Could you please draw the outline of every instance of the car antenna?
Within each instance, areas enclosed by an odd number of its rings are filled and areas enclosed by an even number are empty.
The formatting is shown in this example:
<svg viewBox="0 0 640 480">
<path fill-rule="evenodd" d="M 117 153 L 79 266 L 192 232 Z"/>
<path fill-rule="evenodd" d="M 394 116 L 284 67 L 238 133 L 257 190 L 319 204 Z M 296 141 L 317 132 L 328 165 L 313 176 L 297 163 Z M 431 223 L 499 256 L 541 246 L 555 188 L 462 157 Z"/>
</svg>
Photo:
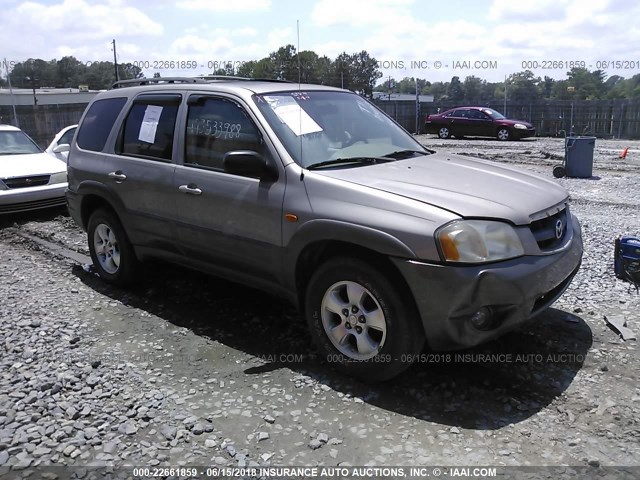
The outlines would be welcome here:
<svg viewBox="0 0 640 480">
<path fill-rule="evenodd" d="M 300 48 L 300 36 L 299 19 L 296 20 L 297 32 L 297 53 L 298 75 L 298 86 L 299 92 L 301 89 L 301 71 Z M 300 142 L 300 163 L 303 164 L 302 157 L 302 153 L 303 149 L 302 144 L 302 135 L 299 136 Z M 302 108 L 300 105 L 300 116 L 299 121 L 301 127 L 302 121 Z M 304 178 L 304 169 L 301 169 L 300 178 L 301 182 Z"/>
</svg>

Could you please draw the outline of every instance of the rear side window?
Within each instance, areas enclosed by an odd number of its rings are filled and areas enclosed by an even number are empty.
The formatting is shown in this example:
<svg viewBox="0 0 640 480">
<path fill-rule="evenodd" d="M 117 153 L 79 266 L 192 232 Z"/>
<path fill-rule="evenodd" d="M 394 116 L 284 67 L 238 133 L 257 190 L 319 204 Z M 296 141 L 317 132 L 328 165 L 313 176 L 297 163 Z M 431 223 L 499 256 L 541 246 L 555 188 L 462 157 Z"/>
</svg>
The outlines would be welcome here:
<svg viewBox="0 0 640 480">
<path fill-rule="evenodd" d="M 172 156 L 175 126 L 181 96 L 176 94 L 166 95 L 144 95 L 137 98 L 134 103 L 125 120 L 119 151 L 122 154 L 154 159 L 171 160 Z"/>
<path fill-rule="evenodd" d="M 77 145 L 82 149 L 94 151 L 102 151 L 115 121 L 126 102 L 127 98 L 122 97 L 96 100 L 89 108 L 79 129 L 77 140 Z"/>
<path fill-rule="evenodd" d="M 262 137 L 242 107 L 230 100 L 196 95 L 189 98 L 189 106 L 187 122 L 185 164 L 192 166 L 198 166 L 220 170 L 223 170 L 223 157 L 228 151 L 247 150 L 262 152 Z"/>
</svg>

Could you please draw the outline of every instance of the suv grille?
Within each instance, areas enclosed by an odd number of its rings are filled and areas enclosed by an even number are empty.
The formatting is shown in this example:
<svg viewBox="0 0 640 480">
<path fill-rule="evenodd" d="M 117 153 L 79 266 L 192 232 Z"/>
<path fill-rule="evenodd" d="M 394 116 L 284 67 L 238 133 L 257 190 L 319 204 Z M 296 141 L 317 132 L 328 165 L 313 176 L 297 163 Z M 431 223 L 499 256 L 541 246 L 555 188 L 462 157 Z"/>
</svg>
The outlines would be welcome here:
<svg viewBox="0 0 640 480">
<path fill-rule="evenodd" d="M 530 228 L 536 240 L 538 245 L 541 250 L 550 250 L 559 246 L 562 242 L 566 234 L 567 226 L 567 210 L 566 208 L 552 216 L 539 220 L 535 221 L 530 224 Z"/>
<path fill-rule="evenodd" d="M 51 175 L 40 175 L 38 176 L 22 177 L 18 177 L 14 178 L 4 179 L 3 182 L 9 189 L 15 189 L 20 188 L 40 186 L 48 184 Z"/>
</svg>

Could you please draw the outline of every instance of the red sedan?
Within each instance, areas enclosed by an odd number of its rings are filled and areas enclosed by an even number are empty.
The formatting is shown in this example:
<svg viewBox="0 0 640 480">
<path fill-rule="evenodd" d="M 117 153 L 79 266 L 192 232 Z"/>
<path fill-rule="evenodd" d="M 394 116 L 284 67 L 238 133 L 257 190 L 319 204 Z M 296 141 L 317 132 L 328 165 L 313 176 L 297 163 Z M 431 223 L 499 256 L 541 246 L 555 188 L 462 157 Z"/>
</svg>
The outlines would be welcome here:
<svg viewBox="0 0 640 480">
<path fill-rule="evenodd" d="M 508 119 L 498 112 L 492 109 L 484 107 L 457 107 L 439 114 L 427 115 L 424 127 L 425 133 L 433 133 L 444 139 L 452 137 L 461 138 L 465 136 L 478 137 L 493 137 L 503 141 L 512 140 L 535 136 L 535 128 L 528 122 Z"/>
</svg>

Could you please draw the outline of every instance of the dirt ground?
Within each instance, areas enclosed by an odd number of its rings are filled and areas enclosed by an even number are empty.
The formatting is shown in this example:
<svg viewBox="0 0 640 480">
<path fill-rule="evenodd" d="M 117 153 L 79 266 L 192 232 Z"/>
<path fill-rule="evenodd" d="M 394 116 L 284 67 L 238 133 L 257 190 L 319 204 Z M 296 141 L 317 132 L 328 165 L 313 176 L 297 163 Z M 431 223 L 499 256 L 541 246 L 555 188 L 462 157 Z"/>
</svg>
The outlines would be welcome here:
<svg viewBox="0 0 640 480">
<path fill-rule="evenodd" d="M 585 239 L 585 255 L 582 269 L 565 295 L 531 324 L 482 347 L 460 352 L 430 353 L 395 380 L 379 385 L 366 385 L 335 373 L 316 356 L 304 323 L 290 305 L 277 298 L 229 282 L 160 263 L 145 266 L 145 276 L 133 289 L 123 290 L 106 285 L 90 271 L 85 234 L 77 228 L 62 209 L 0 219 L 0 366 L 0 475 L 16 464 L 27 470 L 42 465 L 306 465 L 579 466 L 616 476 L 614 466 L 640 466 L 640 359 L 637 341 L 625 341 L 605 323 L 605 315 L 625 318 L 628 327 L 640 333 L 640 294 L 612 274 L 613 238 L 624 233 L 640 236 L 640 142 L 597 140 L 592 179 L 558 179 L 572 193 L 572 208 L 581 220 Z M 563 163 L 563 139 L 530 139 L 506 143 L 490 140 L 441 140 L 432 135 L 418 137 L 428 148 L 512 164 L 550 177 L 553 164 Z M 54 370 L 62 389 L 55 394 L 31 387 L 33 377 L 44 377 Z M 79 412 L 87 403 L 90 414 L 68 419 L 70 405 Z M 29 427 L 43 426 L 38 441 L 27 434 Z M 69 427 L 70 434 L 57 439 L 52 430 Z M 90 375 L 98 376 L 102 388 L 98 395 Z M 59 380 L 70 370 L 76 380 Z M 32 391 L 36 391 L 33 403 L 25 403 Z M 629 146 L 626 160 L 617 158 Z"/>
</svg>

